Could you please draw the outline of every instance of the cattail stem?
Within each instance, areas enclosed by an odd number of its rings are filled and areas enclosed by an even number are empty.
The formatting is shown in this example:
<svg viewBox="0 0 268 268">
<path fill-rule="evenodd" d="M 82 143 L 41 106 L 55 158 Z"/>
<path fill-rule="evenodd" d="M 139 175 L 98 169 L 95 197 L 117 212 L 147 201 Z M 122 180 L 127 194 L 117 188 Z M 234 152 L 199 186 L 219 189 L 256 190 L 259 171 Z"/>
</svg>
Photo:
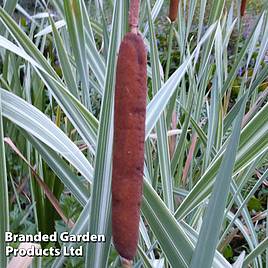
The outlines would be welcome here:
<svg viewBox="0 0 268 268">
<path fill-rule="evenodd" d="M 139 33 L 138 32 L 139 18 L 139 9 L 140 1 L 138 0 L 131 0 L 130 3 L 129 20 L 130 31 L 135 34 Z"/>
<path fill-rule="evenodd" d="M 121 262 L 122 268 L 132 268 L 133 266 L 132 265 L 132 261 L 126 260 L 128 259 L 121 258 Z"/>
<path fill-rule="evenodd" d="M 245 14 L 246 8 L 247 0 L 242 0 L 241 3 L 240 10 L 240 14 L 242 18 Z"/>
</svg>

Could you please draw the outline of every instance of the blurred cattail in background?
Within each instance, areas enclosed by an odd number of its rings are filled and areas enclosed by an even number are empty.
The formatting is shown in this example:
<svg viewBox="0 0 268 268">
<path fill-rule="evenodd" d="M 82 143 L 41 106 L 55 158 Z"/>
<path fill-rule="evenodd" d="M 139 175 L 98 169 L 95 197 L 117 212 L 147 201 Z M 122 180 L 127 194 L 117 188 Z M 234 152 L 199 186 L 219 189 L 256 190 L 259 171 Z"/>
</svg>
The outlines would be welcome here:
<svg viewBox="0 0 268 268">
<path fill-rule="evenodd" d="M 178 14 L 178 10 L 179 0 L 170 0 L 169 19 L 170 17 L 171 22 L 174 22 L 176 19 Z"/>
<path fill-rule="evenodd" d="M 240 14 L 242 18 L 245 14 L 246 8 L 247 0 L 242 0 L 241 3 L 240 10 Z"/>
</svg>

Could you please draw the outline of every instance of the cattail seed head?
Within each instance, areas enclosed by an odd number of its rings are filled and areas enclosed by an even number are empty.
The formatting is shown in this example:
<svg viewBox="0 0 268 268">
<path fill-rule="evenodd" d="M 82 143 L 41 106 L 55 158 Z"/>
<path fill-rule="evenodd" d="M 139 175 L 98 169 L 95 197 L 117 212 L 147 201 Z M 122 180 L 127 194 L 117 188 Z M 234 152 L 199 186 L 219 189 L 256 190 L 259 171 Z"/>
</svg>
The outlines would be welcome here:
<svg viewBox="0 0 268 268">
<path fill-rule="evenodd" d="M 245 14 L 246 8 L 247 0 L 241 0 L 240 12 L 240 16 L 243 17 Z"/>
<path fill-rule="evenodd" d="M 170 0 L 169 16 L 169 19 L 172 21 L 170 22 L 174 22 L 177 19 L 178 13 L 179 0 Z"/>
<path fill-rule="evenodd" d="M 136 253 L 139 234 L 140 206 L 142 195 L 143 176 L 144 154 L 145 126 L 146 103 L 147 87 L 147 55 L 145 46 L 142 37 L 138 34 L 132 32 L 126 34 L 120 46 L 116 72 L 115 102 L 114 119 L 113 167 L 112 174 L 112 234 L 115 247 L 120 255 L 128 260 L 132 260 Z"/>
</svg>

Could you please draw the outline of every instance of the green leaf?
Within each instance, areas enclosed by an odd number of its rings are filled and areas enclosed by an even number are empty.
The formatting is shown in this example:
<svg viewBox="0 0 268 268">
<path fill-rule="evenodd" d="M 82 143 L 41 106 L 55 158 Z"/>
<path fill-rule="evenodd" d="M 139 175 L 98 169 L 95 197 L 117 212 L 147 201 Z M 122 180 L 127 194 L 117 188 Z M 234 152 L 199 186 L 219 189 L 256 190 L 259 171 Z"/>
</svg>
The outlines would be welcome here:
<svg viewBox="0 0 268 268">
<path fill-rule="evenodd" d="M 190 262 L 193 251 L 193 245 L 179 224 L 172 215 L 163 202 L 145 178 L 144 183 L 144 196 L 142 204 L 142 212 L 154 234 L 157 238 L 159 243 L 165 254 L 169 262 L 172 267 L 189 267 Z"/>
<path fill-rule="evenodd" d="M 46 162 L 59 178 L 62 182 L 71 192 L 74 196 L 80 203 L 83 206 L 87 204 L 88 198 L 88 189 L 84 185 L 81 180 L 71 169 L 69 165 L 54 151 L 46 145 L 28 133 L 21 129 L 20 130 L 26 138 L 34 147 Z"/>
<path fill-rule="evenodd" d="M 234 172 L 233 176 L 240 172 L 249 165 L 253 161 L 267 150 L 268 140 L 268 105 L 267 103 L 242 131 L 240 139 L 239 149 L 236 155 L 235 165 Z M 218 154 L 217 154 L 208 168 L 188 195 L 183 201 L 178 209 L 175 214 L 178 219 L 182 219 L 199 204 L 207 198 L 210 193 L 213 182 L 219 168 L 220 164 L 222 160 L 222 156 L 225 149 L 226 144 L 223 145 Z M 240 101 L 240 106 L 242 103 Z"/>
<path fill-rule="evenodd" d="M 88 224 L 91 207 L 91 201 L 89 200 L 85 206 L 78 219 L 75 225 L 69 233 L 74 235 L 85 234 L 88 230 Z M 55 259 L 52 265 L 52 268 L 55 268 L 62 267 L 64 263 L 66 256 L 62 255 Z M 70 243 L 64 243 L 64 245 L 69 251 L 70 247 L 71 247 L 75 246 L 78 243 L 68 242 Z M 89 266 L 84 266 L 87 267 Z"/>
<path fill-rule="evenodd" d="M 6 39 L 2 37 L 0 45 L 24 58 L 32 64 L 38 74 L 50 90 L 54 97 L 86 143 L 90 149 L 95 147 L 98 124 L 96 119 L 65 87 L 60 78 L 53 69 L 42 54 L 25 33 L 20 29 L 15 21 L 0 7 L 0 17 L 4 23 L 5 26 L 10 32 L 22 48 L 18 47 Z"/>
<path fill-rule="evenodd" d="M 56 26 L 53 20 L 51 19 L 50 18 L 50 23 L 51 23 L 57 51 L 62 69 L 63 75 L 67 86 L 75 97 L 78 98 L 79 94 L 79 93 L 73 73 L 70 61 L 66 50 L 65 49 L 63 42 L 56 28 Z"/>
<path fill-rule="evenodd" d="M 50 147 L 54 150 L 59 153 L 81 172 L 86 179 L 90 182 L 92 181 L 93 173 L 93 169 L 92 167 L 86 158 L 74 143 L 51 121 L 43 113 L 33 106 L 17 96 L 5 90 L 0 88 L 0 92 L 2 97 L 1 102 L 2 107 L 3 111 L 3 115 L 22 128 L 30 133 L 34 136 L 39 139 Z"/>
<path fill-rule="evenodd" d="M 5 9 L 8 14 L 12 14 L 15 9 L 18 2 L 18 0 L 5 0 L 4 3 L 4 11 Z M 3 35 L 5 32 L 5 28 L 4 28 L 2 23 L 0 23 L 0 35 Z"/>
<path fill-rule="evenodd" d="M 235 160 L 236 152 L 238 147 L 242 120 L 244 113 L 246 98 L 244 97 L 243 103 L 234 124 L 233 131 L 224 154 L 223 159 L 216 177 L 211 196 L 204 217 L 197 244 L 191 262 L 191 268 L 200 267 L 211 267 L 219 238 L 222 223 L 224 215 L 224 211 L 230 187 Z"/>
<path fill-rule="evenodd" d="M 5 237 L 5 232 L 10 230 L 9 229 L 9 210 L 8 189 L 7 178 L 5 150 L 4 143 L 3 121 L 2 118 L 2 95 L 0 91 L 0 215 L 1 219 L 0 230 L 0 242 L 2 249 L 0 253 L 0 267 L 6 267 L 7 263 L 7 258 L 5 254 L 5 244 L 6 246 Z"/>
<path fill-rule="evenodd" d="M 268 245 L 268 237 L 266 237 L 250 254 L 246 257 L 243 264 L 243 268 L 249 267 L 248 266 L 254 259 L 255 258 L 259 256 L 263 251 L 267 249 Z"/>
<path fill-rule="evenodd" d="M 77 69 L 82 86 L 82 97 L 83 103 L 87 108 L 91 107 L 89 91 L 89 84 L 87 62 L 86 54 L 85 39 L 85 32 L 84 32 L 82 11 L 81 2 L 80 0 L 64 0 L 64 8 L 67 26 L 73 53 L 75 58 L 76 64 Z"/>
<path fill-rule="evenodd" d="M 172 192 L 173 186 L 173 179 L 171 174 L 169 149 L 167 133 L 167 128 L 166 119 L 164 113 L 160 117 L 156 126 L 158 155 L 160 164 L 161 182 L 163 184 L 163 188 L 164 200 L 170 210 L 174 212 L 173 190 Z M 160 66 L 158 53 L 157 48 L 156 38 L 151 15 L 150 4 L 149 0 L 147 0 L 148 19 L 149 23 L 150 37 L 150 54 L 152 70 L 152 88 L 155 95 L 161 87 L 161 77 L 160 68 L 163 66 Z"/>
<path fill-rule="evenodd" d="M 123 1 L 116 1 L 114 8 L 113 20 L 109 46 L 107 68 L 104 91 L 102 102 L 100 118 L 100 124 L 98 136 L 98 141 L 96 155 L 96 159 L 94 177 L 95 182 L 93 183 L 92 200 L 90 215 L 92 215 L 89 220 L 89 231 L 94 234 L 106 234 L 107 243 L 91 243 L 87 245 L 86 256 L 86 267 L 106 267 L 111 241 L 111 166 L 112 160 L 113 128 L 113 119 L 113 106 L 114 100 L 113 98 L 115 82 L 116 60 L 118 48 L 123 34 L 122 30 L 124 26 L 121 21 L 124 13 L 124 5 Z"/>
<path fill-rule="evenodd" d="M 146 121 L 146 128 L 145 135 L 147 140 L 150 133 L 159 119 L 166 107 L 170 99 L 187 71 L 188 68 L 194 58 L 197 59 L 202 45 L 209 37 L 215 29 L 216 24 L 212 24 L 214 25 L 210 26 L 200 41 L 192 54 L 186 58 L 182 64 L 172 75 L 162 86 L 161 88 L 147 106 Z"/>
<path fill-rule="evenodd" d="M 232 267 L 229 263 L 224 257 L 222 254 L 217 251 L 216 252 L 213 262 L 213 267 L 216 268 L 230 268 Z M 195 230 L 189 225 L 186 222 L 182 221 L 181 220 L 181 225 L 186 233 L 187 235 L 194 244 L 195 245 L 196 245 L 198 238 L 198 234 L 196 230 Z"/>
</svg>

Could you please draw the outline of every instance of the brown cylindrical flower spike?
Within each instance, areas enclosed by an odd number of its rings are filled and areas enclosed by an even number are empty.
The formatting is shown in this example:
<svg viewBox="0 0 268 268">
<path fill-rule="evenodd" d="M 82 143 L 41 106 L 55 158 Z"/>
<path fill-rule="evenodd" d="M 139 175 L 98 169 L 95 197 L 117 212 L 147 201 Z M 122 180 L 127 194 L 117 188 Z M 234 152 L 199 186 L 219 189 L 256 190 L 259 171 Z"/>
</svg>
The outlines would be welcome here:
<svg viewBox="0 0 268 268">
<path fill-rule="evenodd" d="M 147 85 L 146 84 L 146 61 L 147 63 L 146 51 L 142 37 L 133 33 L 127 33 L 122 42 L 120 47 L 117 66 L 116 75 L 114 133 L 113 162 L 112 187 L 112 229 L 114 244 L 120 255 L 128 260 L 132 260 L 136 253 L 139 229 L 140 209 L 140 204 L 142 195 L 144 154 L 145 124 Z"/>
<path fill-rule="evenodd" d="M 240 13 L 240 14 L 242 18 L 245 14 L 246 8 L 247 0 L 241 0 Z"/>
<path fill-rule="evenodd" d="M 170 0 L 169 16 L 169 19 L 172 21 L 170 22 L 174 22 L 177 19 L 178 13 L 179 0 Z"/>
<path fill-rule="evenodd" d="M 137 32 L 137 26 L 138 22 L 137 18 L 133 17 L 131 11 L 129 20 L 130 24 L 131 32 L 126 34 L 120 46 L 116 72 L 115 100 L 114 115 L 114 131 L 112 185 L 112 232 L 114 244 L 116 249 L 121 256 L 128 260 L 132 260 L 136 253 L 138 241 L 139 233 L 140 207 L 142 195 L 143 178 L 144 158 L 145 124 L 146 107 L 147 85 L 147 54 L 143 39 Z M 138 14 L 137 9 L 135 9 L 135 14 Z M 138 5 L 131 5 L 136 7 Z"/>
</svg>

